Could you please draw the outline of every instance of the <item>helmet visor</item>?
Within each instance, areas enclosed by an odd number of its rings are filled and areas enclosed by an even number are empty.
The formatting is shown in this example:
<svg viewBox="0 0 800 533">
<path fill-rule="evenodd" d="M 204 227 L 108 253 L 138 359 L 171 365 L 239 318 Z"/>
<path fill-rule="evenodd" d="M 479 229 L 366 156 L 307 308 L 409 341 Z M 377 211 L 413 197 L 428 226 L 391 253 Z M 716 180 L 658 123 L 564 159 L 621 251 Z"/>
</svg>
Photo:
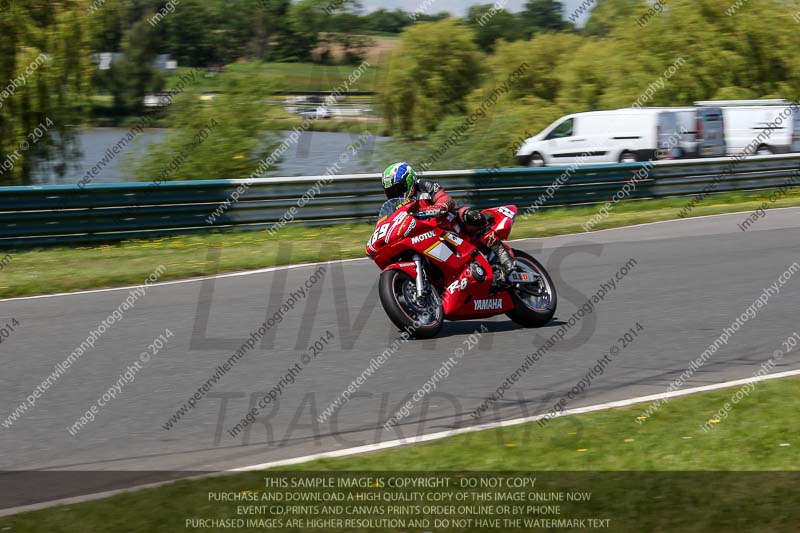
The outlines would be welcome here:
<svg viewBox="0 0 800 533">
<path fill-rule="evenodd" d="M 407 184 L 405 181 L 401 181 L 390 186 L 384 188 L 387 198 L 390 199 L 403 197 L 407 191 Z"/>
</svg>

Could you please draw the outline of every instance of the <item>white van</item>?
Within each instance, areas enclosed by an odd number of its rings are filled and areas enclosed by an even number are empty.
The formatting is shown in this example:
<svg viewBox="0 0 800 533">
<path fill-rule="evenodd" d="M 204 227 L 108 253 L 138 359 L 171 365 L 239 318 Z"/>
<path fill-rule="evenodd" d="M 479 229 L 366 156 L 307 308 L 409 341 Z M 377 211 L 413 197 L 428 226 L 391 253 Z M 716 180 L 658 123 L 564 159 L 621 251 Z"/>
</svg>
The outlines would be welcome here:
<svg viewBox="0 0 800 533">
<path fill-rule="evenodd" d="M 704 107 L 687 107 L 661 108 L 667 111 L 674 112 L 678 125 L 666 129 L 680 132 L 680 142 L 677 155 L 672 157 L 677 159 L 684 158 L 725 157 L 726 153 L 726 145 L 724 131 L 724 115 L 720 107 L 702 106 Z"/>
<path fill-rule="evenodd" d="M 572 114 L 561 118 L 546 128 L 539 134 L 526 140 L 517 151 L 516 156 L 519 163 L 526 166 L 560 165 L 646 161 L 652 159 L 681 157 L 681 143 L 687 133 L 681 130 L 682 119 L 674 111 L 663 108 L 623 109 Z"/>
<path fill-rule="evenodd" d="M 712 105 L 723 110 L 728 155 L 738 155 L 744 153 L 761 155 L 794 152 L 800 152 L 800 112 L 795 112 L 789 100 L 741 100 L 697 102 L 696 105 Z M 771 129 L 772 124 L 777 127 Z"/>
<path fill-rule="evenodd" d="M 659 110 L 642 109 L 630 109 L 579 113 L 565 116 L 550 125 L 537 135 L 526 140 L 518 150 L 516 156 L 519 163 L 526 166 L 565 165 L 581 163 L 633 162 L 652 158 L 656 154 L 658 133 L 657 129 Z"/>
</svg>

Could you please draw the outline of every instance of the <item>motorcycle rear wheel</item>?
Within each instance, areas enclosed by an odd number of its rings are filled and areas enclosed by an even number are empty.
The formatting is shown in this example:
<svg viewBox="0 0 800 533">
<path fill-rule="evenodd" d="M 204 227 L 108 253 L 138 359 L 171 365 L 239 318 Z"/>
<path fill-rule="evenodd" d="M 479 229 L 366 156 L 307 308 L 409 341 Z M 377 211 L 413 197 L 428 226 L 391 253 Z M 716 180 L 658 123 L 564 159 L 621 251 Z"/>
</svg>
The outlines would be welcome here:
<svg viewBox="0 0 800 533">
<path fill-rule="evenodd" d="M 515 258 L 518 265 L 523 272 L 531 272 L 540 276 L 542 280 L 542 297 L 536 297 L 519 289 L 512 288 L 508 289 L 515 304 L 515 309 L 505 314 L 516 323 L 527 328 L 535 328 L 544 326 L 551 321 L 555 313 L 557 305 L 557 295 L 554 283 L 545 268 L 534 258 L 525 252 L 514 249 Z"/>
<path fill-rule="evenodd" d="M 421 306 L 416 300 L 416 286 L 415 279 L 400 270 L 387 270 L 381 274 L 379 284 L 379 297 L 384 310 L 391 321 L 401 330 L 408 331 L 412 337 L 423 339 L 435 337 L 442 329 L 444 322 L 444 314 L 441 299 L 434 289 L 425 297 Z"/>
</svg>

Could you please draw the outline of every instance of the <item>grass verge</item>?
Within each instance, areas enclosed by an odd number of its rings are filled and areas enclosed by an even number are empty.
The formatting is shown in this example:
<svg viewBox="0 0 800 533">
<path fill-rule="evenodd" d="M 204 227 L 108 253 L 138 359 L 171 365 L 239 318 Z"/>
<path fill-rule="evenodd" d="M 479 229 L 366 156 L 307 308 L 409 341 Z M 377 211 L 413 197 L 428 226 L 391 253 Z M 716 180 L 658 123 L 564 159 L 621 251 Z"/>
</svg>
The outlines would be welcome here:
<svg viewBox="0 0 800 533">
<path fill-rule="evenodd" d="M 134 240 L 112 245 L 71 248 L 54 248 L 10 251 L 6 257 L 0 257 L 0 298 L 32 295 L 139 284 L 161 264 L 167 268 L 160 281 L 261 268 L 278 265 L 364 257 L 364 246 L 374 227 L 365 223 L 333 227 L 313 227 L 291 226 L 282 229 L 277 239 L 269 238 L 266 232 L 229 232 L 146 240 Z M 512 238 L 541 237 L 582 232 L 582 225 L 599 210 L 597 205 L 580 207 L 548 209 L 531 216 L 518 218 L 512 233 Z M 624 202 L 617 205 L 594 229 L 603 229 L 650 222 L 676 219 L 689 198 L 675 198 Z M 755 192 L 744 194 L 722 194 L 710 197 L 694 209 L 691 216 L 697 216 L 753 210 L 761 206 L 771 192 Z M 800 206 L 800 191 L 792 190 L 783 199 L 770 204 L 770 208 Z M 211 252 L 219 248 L 219 255 Z"/>
<path fill-rule="evenodd" d="M 302 475 L 325 477 L 355 473 L 415 472 L 430 475 L 441 471 L 455 483 L 478 472 L 535 472 L 537 491 L 581 490 L 590 493 L 592 499 L 575 504 L 563 503 L 555 518 L 593 517 L 611 520 L 610 531 L 793 531 L 800 517 L 796 488 L 800 473 L 800 447 L 796 427 L 796 413 L 800 405 L 800 379 L 790 378 L 759 383 L 731 409 L 727 418 L 705 433 L 700 427 L 741 389 L 731 388 L 671 399 L 641 425 L 635 420 L 648 405 L 640 404 L 624 408 L 554 419 L 543 427 L 535 423 L 456 436 L 426 444 L 337 459 L 320 460 L 287 468 L 175 483 L 97 501 L 43 510 L 0 519 L 0 529 L 19 533 L 39 531 L 146 532 L 201 531 L 184 523 L 190 517 L 239 518 L 237 503 L 212 501 L 208 493 L 275 493 L 281 490 L 265 490 L 265 475 L 287 478 Z M 324 531 L 364 531 L 376 529 L 329 527 Z M 285 523 L 275 531 L 308 531 L 307 527 L 288 527 Z M 521 515 L 540 519 L 542 514 L 526 509 Z M 235 531 L 264 531 L 244 526 Z M 322 512 L 319 516 L 337 516 L 336 512 Z M 585 530 L 577 527 L 562 527 L 566 531 Z M 468 527 L 441 530 L 476 530 Z M 389 526 L 380 531 L 400 531 Z"/>
</svg>

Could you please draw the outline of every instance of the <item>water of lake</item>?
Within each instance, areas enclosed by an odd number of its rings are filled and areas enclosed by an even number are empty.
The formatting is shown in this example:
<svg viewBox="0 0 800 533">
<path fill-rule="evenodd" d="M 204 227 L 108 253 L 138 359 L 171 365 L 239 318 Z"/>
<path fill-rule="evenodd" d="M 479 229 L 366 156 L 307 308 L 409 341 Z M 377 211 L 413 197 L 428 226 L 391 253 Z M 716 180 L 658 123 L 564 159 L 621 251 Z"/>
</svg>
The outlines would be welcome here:
<svg viewBox="0 0 800 533">
<path fill-rule="evenodd" d="M 286 153 L 280 166 L 275 170 L 270 172 L 266 176 L 278 176 L 323 175 L 328 167 L 338 160 L 341 154 L 349 152 L 348 146 L 357 139 L 358 135 L 345 133 L 307 132 Z M 78 163 L 78 167 L 70 170 L 65 176 L 60 177 L 53 171 L 45 171 L 34 177 L 33 184 L 74 184 L 106 155 L 106 150 L 125 137 L 129 130 L 122 128 L 88 128 L 80 136 L 82 155 Z M 92 183 L 111 183 L 131 181 L 122 163 L 126 157 L 133 157 L 144 153 L 149 143 L 157 143 L 163 140 L 166 130 L 152 129 L 140 134 L 93 179 Z M 368 173 L 381 172 L 387 164 L 379 159 L 379 145 L 390 138 L 384 137 L 374 137 L 374 143 L 367 143 L 362 146 L 357 158 L 352 158 L 341 166 L 340 174 Z M 290 132 L 284 132 L 284 138 L 287 138 Z"/>
</svg>

